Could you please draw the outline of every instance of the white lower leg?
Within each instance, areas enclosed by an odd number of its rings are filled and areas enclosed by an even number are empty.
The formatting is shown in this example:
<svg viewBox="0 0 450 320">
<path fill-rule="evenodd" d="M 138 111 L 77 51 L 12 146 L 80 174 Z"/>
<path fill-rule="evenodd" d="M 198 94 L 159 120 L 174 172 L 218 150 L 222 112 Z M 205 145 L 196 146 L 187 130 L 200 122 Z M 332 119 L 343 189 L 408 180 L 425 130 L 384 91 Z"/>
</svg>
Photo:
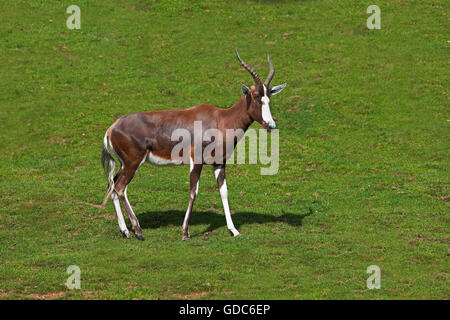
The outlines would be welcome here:
<svg viewBox="0 0 450 320">
<path fill-rule="evenodd" d="M 188 223 L 190 216 L 190 204 L 185 215 L 185 218 L 182 226 L 183 238 L 184 239 L 186 239 L 190 237 L 188 227 Z"/>
<path fill-rule="evenodd" d="M 127 237 L 131 237 L 131 235 L 129 231 L 126 226 L 125 222 L 121 209 L 120 205 L 119 198 L 116 192 L 113 192 L 111 196 L 115 210 L 117 215 L 119 227 L 121 232 Z"/>
<path fill-rule="evenodd" d="M 137 231 L 141 229 L 141 228 L 132 208 L 127 197 L 127 190 L 128 184 L 125 188 L 124 193 L 124 199 L 126 204 L 130 211 L 130 219 L 132 223 L 133 227 L 134 230 Z"/>
<path fill-rule="evenodd" d="M 186 240 L 190 238 L 188 226 L 191 212 L 192 212 L 193 203 L 195 199 L 195 195 L 194 197 L 191 196 L 188 207 L 186 211 L 186 212 L 184 220 L 182 227 L 183 235 L 183 240 Z"/>
<path fill-rule="evenodd" d="M 228 192 L 226 182 L 224 179 L 223 185 L 219 188 L 221 189 L 219 190 L 224 209 L 227 225 L 228 229 L 232 232 L 235 237 L 240 235 L 240 234 L 234 225 L 231 216 L 231 214 L 228 203 Z"/>
</svg>

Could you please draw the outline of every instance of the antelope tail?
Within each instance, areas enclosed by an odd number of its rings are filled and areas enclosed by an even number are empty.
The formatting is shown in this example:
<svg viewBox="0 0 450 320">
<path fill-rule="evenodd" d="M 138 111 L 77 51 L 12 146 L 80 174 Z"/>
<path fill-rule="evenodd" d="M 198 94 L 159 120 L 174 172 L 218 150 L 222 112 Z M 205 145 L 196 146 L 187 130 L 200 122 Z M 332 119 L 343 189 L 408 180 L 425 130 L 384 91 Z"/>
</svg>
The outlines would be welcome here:
<svg viewBox="0 0 450 320">
<path fill-rule="evenodd" d="M 105 208 L 107 200 L 110 198 L 115 186 L 114 185 L 115 162 L 108 148 L 109 140 L 108 134 L 106 133 L 104 137 L 103 149 L 102 150 L 101 159 L 104 170 L 108 180 L 108 190 L 107 194 L 104 199 L 102 205 L 103 208 Z"/>
</svg>

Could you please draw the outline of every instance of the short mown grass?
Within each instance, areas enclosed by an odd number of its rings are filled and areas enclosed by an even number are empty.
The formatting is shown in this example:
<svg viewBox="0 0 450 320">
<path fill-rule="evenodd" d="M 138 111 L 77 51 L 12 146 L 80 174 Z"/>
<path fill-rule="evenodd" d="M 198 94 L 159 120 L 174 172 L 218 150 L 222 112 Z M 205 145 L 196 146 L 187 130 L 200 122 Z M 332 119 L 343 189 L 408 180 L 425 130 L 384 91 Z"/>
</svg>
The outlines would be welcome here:
<svg viewBox="0 0 450 320">
<path fill-rule="evenodd" d="M 5 299 L 329 299 L 449 299 L 449 293 L 449 100 L 449 14 L 446 1 L 174 1 L 18 1 L 0 1 L 0 298 Z M 189 167 L 141 167 L 127 192 L 143 228 L 145 242 L 122 238 L 111 203 L 104 211 L 92 205 L 102 202 L 107 184 L 99 160 L 104 132 L 119 115 L 146 110 L 184 108 L 205 102 L 227 108 L 239 99 L 241 84 L 251 85 L 251 77 L 237 63 L 233 48 L 264 77 L 268 69 L 265 53 L 269 51 L 277 72 L 272 84 L 289 83 L 284 91 L 271 99 L 272 113 L 280 130 L 280 167 L 277 175 L 260 176 L 260 165 L 230 165 L 226 174 L 233 220 L 244 237 L 234 238 L 228 232 L 212 169 L 204 167 L 191 224 L 192 242 L 181 242 L 181 226 L 188 199 Z M 381 30 L 366 29 L 366 8 L 374 3 L 381 7 Z M 66 29 L 66 8 L 73 3 L 81 8 L 81 30 Z M 81 270 L 81 290 L 67 290 L 67 266 L 76 264 Z M 381 270 L 381 290 L 368 290 L 366 267 L 377 264 Z"/>
</svg>

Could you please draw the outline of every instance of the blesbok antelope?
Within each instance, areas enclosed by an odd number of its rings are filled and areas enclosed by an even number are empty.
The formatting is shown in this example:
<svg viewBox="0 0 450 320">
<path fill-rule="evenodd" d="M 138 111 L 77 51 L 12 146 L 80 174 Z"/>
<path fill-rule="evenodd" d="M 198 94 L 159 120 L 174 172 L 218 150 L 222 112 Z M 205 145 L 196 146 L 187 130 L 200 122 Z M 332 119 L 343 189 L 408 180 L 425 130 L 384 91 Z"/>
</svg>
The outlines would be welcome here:
<svg viewBox="0 0 450 320">
<path fill-rule="evenodd" d="M 203 104 L 182 110 L 172 110 L 140 112 L 123 116 L 118 119 L 108 128 L 104 137 L 102 156 L 102 163 L 108 178 L 108 192 L 102 205 L 106 205 L 107 198 L 111 197 L 117 216 L 120 230 L 128 239 L 132 236 L 126 226 L 121 210 L 120 201 L 128 214 L 137 239 L 143 240 L 142 231 L 137 218 L 127 198 L 127 189 L 128 185 L 141 165 L 146 161 L 156 165 L 181 164 L 181 160 L 173 158 L 172 151 L 177 142 L 172 140 L 172 133 L 178 129 L 183 129 L 194 137 L 194 122 L 201 121 L 203 130 L 215 129 L 221 132 L 223 139 L 221 146 L 225 147 L 230 140 L 233 150 L 240 137 L 227 135 L 227 130 L 232 129 L 245 131 L 255 121 L 259 122 L 268 131 L 276 127 L 269 108 L 270 97 L 280 92 L 287 84 L 280 85 L 272 88 L 269 85 L 274 75 L 274 68 L 268 54 L 269 73 L 264 85 L 259 77 L 240 57 L 236 49 L 236 54 L 240 64 L 253 76 L 254 84 L 249 88 L 243 84 L 242 89 L 243 96 L 231 108 L 221 109 L 215 106 Z M 183 240 L 190 240 L 188 226 L 195 199 L 198 193 L 198 184 L 203 165 L 207 163 L 203 157 L 196 159 L 196 144 L 192 143 L 189 147 L 190 179 L 190 197 L 182 228 Z M 225 176 L 225 165 L 230 153 L 224 152 L 221 157 L 213 161 L 214 173 L 217 181 L 226 219 L 227 227 L 235 237 L 240 235 L 233 223 L 229 207 L 227 186 Z M 117 156 L 121 166 L 115 177 L 115 162 L 109 149 Z M 202 149 L 201 156 L 206 145 L 202 143 L 198 148 Z"/>
</svg>

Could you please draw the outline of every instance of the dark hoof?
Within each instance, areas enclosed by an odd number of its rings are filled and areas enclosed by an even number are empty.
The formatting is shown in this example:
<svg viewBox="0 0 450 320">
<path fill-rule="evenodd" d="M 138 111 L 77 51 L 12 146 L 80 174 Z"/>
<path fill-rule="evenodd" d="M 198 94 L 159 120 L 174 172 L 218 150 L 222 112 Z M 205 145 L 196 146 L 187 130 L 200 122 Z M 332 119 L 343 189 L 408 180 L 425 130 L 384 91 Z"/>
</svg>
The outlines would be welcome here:
<svg viewBox="0 0 450 320">
<path fill-rule="evenodd" d="M 184 241 L 189 241 L 192 239 L 188 236 L 183 236 L 182 239 Z"/>
<path fill-rule="evenodd" d="M 141 241 L 144 241 L 144 237 L 141 235 L 136 235 L 136 238 Z"/>
</svg>

